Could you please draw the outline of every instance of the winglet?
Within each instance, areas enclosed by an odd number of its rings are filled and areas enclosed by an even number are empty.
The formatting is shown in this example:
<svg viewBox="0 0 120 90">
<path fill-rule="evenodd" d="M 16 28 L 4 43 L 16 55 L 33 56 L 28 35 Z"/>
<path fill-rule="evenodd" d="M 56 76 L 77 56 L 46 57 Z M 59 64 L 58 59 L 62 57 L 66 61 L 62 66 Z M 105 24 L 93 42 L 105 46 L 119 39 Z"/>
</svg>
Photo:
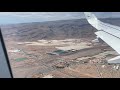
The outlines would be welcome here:
<svg viewBox="0 0 120 90">
<path fill-rule="evenodd" d="M 89 12 L 84 12 L 85 15 L 87 19 L 88 20 L 92 19 L 97 20 L 97 18 L 93 13 Z"/>
<path fill-rule="evenodd" d="M 99 26 L 98 28 L 99 25 L 98 24 L 99 20 L 97 18 L 93 13 L 89 12 L 84 12 L 86 18 L 89 23 L 94 27 L 99 30 Z"/>
</svg>

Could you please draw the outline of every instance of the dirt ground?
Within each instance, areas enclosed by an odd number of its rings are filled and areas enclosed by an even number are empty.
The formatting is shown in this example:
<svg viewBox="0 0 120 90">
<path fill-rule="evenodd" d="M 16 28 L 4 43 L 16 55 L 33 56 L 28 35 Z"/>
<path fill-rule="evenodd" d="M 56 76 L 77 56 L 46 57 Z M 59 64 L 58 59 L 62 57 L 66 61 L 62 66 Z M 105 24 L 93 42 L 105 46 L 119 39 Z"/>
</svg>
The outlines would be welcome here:
<svg viewBox="0 0 120 90">
<path fill-rule="evenodd" d="M 104 43 L 92 43 L 91 41 L 95 39 L 95 34 L 93 33 L 97 30 L 90 25 L 89 25 L 86 19 L 81 19 L 79 20 L 75 20 L 57 21 L 53 22 L 37 23 L 32 23 L 22 24 L 3 26 L 1 27 L 4 39 L 7 49 L 12 70 L 15 79 L 16 78 L 118 78 L 120 77 L 120 73 L 119 64 L 108 64 L 107 61 L 108 60 L 118 55 L 119 54 L 110 47 Z M 57 55 L 48 54 L 58 50 L 67 51 L 69 52 L 65 54 L 55 54 Z M 111 24 L 119 24 L 118 21 L 120 19 L 106 19 L 103 21 L 111 22 Z"/>
<path fill-rule="evenodd" d="M 105 44 L 97 43 L 92 43 L 91 40 L 79 39 L 75 39 L 55 40 L 41 40 L 34 42 L 17 42 L 12 40 L 14 39 L 11 38 L 7 39 L 5 43 L 6 43 L 8 53 L 12 69 L 14 77 L 15 78 L 113 78 L 120 77 L 120 72 L 119 68 L 117 69 L 114 68 L 119 65 L 116 65 L 108 64 L 107 61 L 108 60 L 118 55 L 112 48 Z M 50 55 L 46 53 L 52 52 L 59 49 L 66 50 L 75 49 L 78 51 L 68 55 Z"/>
</svg>

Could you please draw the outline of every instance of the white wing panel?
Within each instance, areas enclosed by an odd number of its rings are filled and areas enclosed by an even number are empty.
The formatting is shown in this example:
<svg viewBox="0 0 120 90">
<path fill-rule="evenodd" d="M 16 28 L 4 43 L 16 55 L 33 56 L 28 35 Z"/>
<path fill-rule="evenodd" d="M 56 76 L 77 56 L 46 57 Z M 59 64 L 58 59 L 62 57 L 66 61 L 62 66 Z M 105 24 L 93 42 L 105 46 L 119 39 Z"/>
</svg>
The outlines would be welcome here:
<svg viewBox="0 0 120 90">
<path fill-rule="evenodd" d="M 120 54 L 120 39 L 114 36 L 103 31 L 99 31 L 94 33 L 98 36 L 109 45 Z"/>
<path fill-rule="evenodd" d="M 115 36 L 120 38 L 120 27 L 111 25 L 106 23 L 104 23 L 100 21 L 98 21 L 98 23 L 99 29 L 109 33 L 115 35 Z"/>
</svg>

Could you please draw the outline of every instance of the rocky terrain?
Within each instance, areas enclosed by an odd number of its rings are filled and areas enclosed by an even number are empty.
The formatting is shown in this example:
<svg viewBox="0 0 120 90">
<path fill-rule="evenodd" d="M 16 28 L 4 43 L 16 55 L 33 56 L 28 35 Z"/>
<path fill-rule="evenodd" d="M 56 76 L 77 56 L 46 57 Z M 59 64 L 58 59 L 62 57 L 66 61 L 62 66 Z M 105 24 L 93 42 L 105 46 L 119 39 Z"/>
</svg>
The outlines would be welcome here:
<svg viewBox="0 0 120 90">
<path fill-rule="evenodd" d="M 18 38 L 15 39 L 19 40 L 30 41 L 34 40 L 47 39 L 56 39 L 73 38 L 82 38 L 89 37 L 93 37 L 96 35 L 92 32 L 94 32 L 97 30 L 94 28 L 89 24 L 88 23 L 86 19 L 77 19 L 75 20 L 66 20 L 56 21 L 42 22 L 38 23 L 40 22 L 25 24 L 19 24 L 6 26 L 2 26 L 3 33 L 5 37 L 10 35 L 11 37 L 11 35 Z M 100 19 L 103 21 L 111 24 L 120 26 L 120 19 L 112 18 L 114 19 L 109 18 L 111 19 Z"/>
<path fill-rule="evenodd" d="M 86 19 L 77 19 L 75 20 L 64 20 L 56 21 L 29 23 L 19 24 L 13 25 L 1 26 L 3 35 L 7 49 L 12 68 L 14 76 L 15 77 L 23 78 L 25 77 L 42 78 L 40 77 L 47 78 L 47 77 L 54 78 L 59 78 L 57 77 L 63 78 L 67 77 L 68 78 L 77 78 L 75 77 L 82 78 L 91 78 L 101 77 L 99 78 L 106 77 L 120 77 L 120 69 L 114 70 L 115 67 L 119 67 L 120 66 L 109 65 L 106 63 L 106 59 L 107 60 L 114 57 L 118 55 L 113 49 L 106 44 L 104 43 L 98 43 L 96 44 L 91 42 L 91 40 L 95 39 L 95 34 L 93 33 L 97 30 L 90 25 L 89 25 Z M 64 50 L 73 48 L 72 49 L 76 48 L 80 50 L 75 51 L 71 51 L 72 53 L 73 54 L 57 55 L 51 55 L 47 54 L 62 48 Z M 111 24 L 120 26 L 120 19 L 114 18 L 115 19 L 112 18 L 108 19 L 100 19 L 103 21 L 107 23 L 111 23 Z"/>
<path fill-rule="evenodd" d="M 43 39 L 57 39 L 74 38 L 78 38 L 91 37 L 95 36 L 93 32 L 95 31 L 95 29 L 89 25 L 85 19 L 81 20 L 68 20 L 56 21 L 50 22 L 38 23 L 22 24 L 10 26 L 2 27 L 3 31 L 3 34 L 8 36 L 9 35 L 13 35 L 13 37 L 18 37 L 15 39 L 20 40 L 27 41 L 31 41 Z"/>
</svg>

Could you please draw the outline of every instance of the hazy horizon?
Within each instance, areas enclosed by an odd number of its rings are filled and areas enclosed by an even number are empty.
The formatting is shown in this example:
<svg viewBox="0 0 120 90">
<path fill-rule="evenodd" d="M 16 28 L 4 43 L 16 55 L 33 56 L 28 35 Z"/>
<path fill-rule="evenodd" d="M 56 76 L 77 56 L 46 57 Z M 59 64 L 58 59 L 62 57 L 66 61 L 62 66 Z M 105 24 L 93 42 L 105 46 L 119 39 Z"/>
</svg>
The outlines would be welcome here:
<svg viewBox="0 0 120 90">
<path fill-rule="evenodd" d="M 61 20 L 65 20 L 78 19 L 82 19 L 86 17 L 84 16 L 83 12 L 0 12 L 0 25 L 13 24 L 23 23 L 38 22 L 52 21 Z M 120 18 L 120 12 L 92 12 L 99 18 Z"/>
</svg>

